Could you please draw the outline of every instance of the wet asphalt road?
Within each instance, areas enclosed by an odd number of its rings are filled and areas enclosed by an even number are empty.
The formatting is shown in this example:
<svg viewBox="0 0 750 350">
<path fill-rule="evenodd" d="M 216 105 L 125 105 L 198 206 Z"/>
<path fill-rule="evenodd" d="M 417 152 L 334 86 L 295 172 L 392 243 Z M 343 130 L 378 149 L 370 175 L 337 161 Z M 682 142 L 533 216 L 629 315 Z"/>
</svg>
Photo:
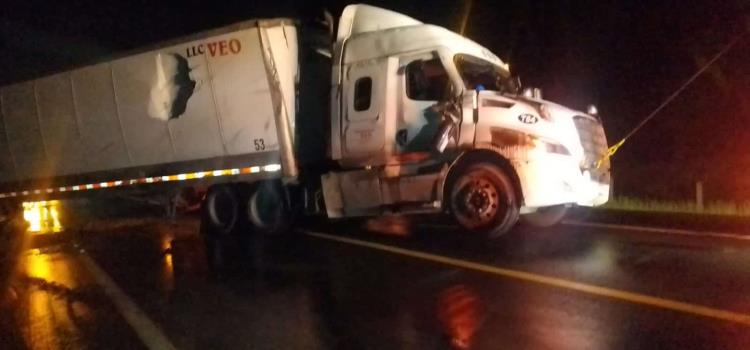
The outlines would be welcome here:
<svg viewBox="0 0 750 350">
<path fill-rule="evenodd" d="M 4 268 L 12 264 L 15 269 L 3 269 L 8 272 L 0 275 L 0 349 L 144 349 L 143 345 L 91 278 L 78 259 L 78 249 L 69 244 L 60 244 L 57 239 L 44 239 L 44 244 L 25 241 L 19 255 L 2 261 Z M 71 241 L 67 236 L 59 241 Z M 11 234 L 4 228 L 2 234 Z"/>
<path fill-rule="evenodd" d="M 462 238 L 455 227 L 426 220 L 407 221 L 390 218 L 377 221 L 311 225 L 288 238 L 255 240 L 245 260 L 219 278 L 207 270 L 195 220 L 187 218 L 175 222 L 154 220 L 117 225 L 117 220 L 75 229 L 76 233 L 44 249 L 28 250 L 19 259 L 19 272 L 10 283 L 15 292 L 5 302 L 1 335 L 20 348 L 144 348 L 143 344 L 80 265 L 82 247 L 138 305 L 178 349 L 514 349 L 750 349 L 750 325 L 568 288 L 479 271 L 383 250 L 307 235 L 311 231 L 463 261 L 627 292 L 731 312 L 733 316 L 750 314 L 750 242 L 730 239 L 712 239 L 608 229 L 562 226 L 547 230 L 520 230 L 492 244 Z"/>
</svg>

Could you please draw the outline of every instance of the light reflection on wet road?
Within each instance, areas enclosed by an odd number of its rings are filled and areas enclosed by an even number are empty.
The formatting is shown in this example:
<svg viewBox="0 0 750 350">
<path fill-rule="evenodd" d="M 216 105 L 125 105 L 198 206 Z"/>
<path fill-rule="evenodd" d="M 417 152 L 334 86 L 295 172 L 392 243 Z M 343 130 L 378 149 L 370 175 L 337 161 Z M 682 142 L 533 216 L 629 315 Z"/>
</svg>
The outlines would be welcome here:
<svg viewBox="0 0 750 350">
<path fill-rule="evenodd" d="M 105 226 L 79 234 L 83 247 L 166 333 L 179 349 L 482 349 L 515 348 L 523 349 L 696 348 L 750 349 L 750 330 L 746 326 L 477 272 L 305 236 L 255 240 L 247 259 L 218 280 L 208 273 L 194 218 L 175 221 L 145 221 L 115 228 Z M 324 226 L 334 234 L 549 276 L 679 300 L 750 314 L 750 247 L 728 243 L 563 227 L 543 232 L 527 232 L 494 244 L 470 243 L 454 234 L 451 227 L 433 228 L 390 217 L 383 222 L 369 221 Z M 111 344 L 142 346 L 92 285 L 69 243 L 50 249 L 29 250 L 23 257 L 22 274 L 17 280 L 22 316 L 17 323 L 29 348 L 75 348 Z M 362 226 L 376 232 L 364 234 Z"/>
<path fill-rule="evenodd" d="M 60 220 L 60 202 L 56 200 L 51 201 L 29 202 L 23 202 L 23 218 L 28 224 L 27 232 L 35 234 L 47 234 L 58 233 L 62 231 L 63 227 Z"/>
<path fill-rule="evenodd" d="M 2 299 L 3 327 L 15 327 L 11 331 L 3 330 L 0 335 L 6 335 L 8 339 L 3 339 L 3 349 L 67 349 L 96 348 L 139 349 L 143 347 L 124 322 L 116 313 L 109 302 L 91 281 L 85 269 L 77 259 L 78 252 L 65 232 L 61 219 L 60 201 L 47 201 L 43 202 L 24 203 L 23 219 L 26 223 L 26 229 L 21 225 L 16 232 L 11 232 L 10 224 L 1 230 L 3 235 L 18 235 L 21 246 L 18 256 L 6 257 L 3 261 L 11 264 L 7 278 L 0 287 L 8 297 Z"/>
<path fill-rule="evenodd" d="M 25 283 L 26 305 L 24 309 L 28 312 L 22 320 L 26 325 L 24 332 L 27 343 L 33 349 L 44 349 L 77 348 L 85 344 L 80 342 L 78 324 L 91 318 L 89 306 L 79 300 L 74 299 L 71 293 L 81 287 L 73 276 L 71 268 L 78 270 L 81 266 L 71 266 L 75 262 L 58 252 L 43 253 L 36 249 L 29 251 L 24 260 L 27 276 L 19 276 L 19 280 Z"/>
</svg>

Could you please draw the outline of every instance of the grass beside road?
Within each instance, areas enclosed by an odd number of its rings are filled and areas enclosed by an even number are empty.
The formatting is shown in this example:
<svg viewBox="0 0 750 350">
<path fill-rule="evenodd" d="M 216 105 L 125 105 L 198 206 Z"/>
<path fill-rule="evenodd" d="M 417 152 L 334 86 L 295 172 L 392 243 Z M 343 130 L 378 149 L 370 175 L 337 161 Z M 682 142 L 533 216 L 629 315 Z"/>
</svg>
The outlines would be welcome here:
<svg viewBox="0 0 750 350">
<path fill-rule="evenodd" d="M 676 201 L 638 198 L 623 196 L 617 196 L 610 199 L 602 208 L 608 209 L 628 211 L 651 212 L 674 213 L 685 214 L 708 215 L 716 215 L 733 216 L 750 217 L 750 201 L 741 203 L 726 201 L 710 201 L 705 203 L 703 207 L 699 207 L 694 201 Z"/>
</svg>

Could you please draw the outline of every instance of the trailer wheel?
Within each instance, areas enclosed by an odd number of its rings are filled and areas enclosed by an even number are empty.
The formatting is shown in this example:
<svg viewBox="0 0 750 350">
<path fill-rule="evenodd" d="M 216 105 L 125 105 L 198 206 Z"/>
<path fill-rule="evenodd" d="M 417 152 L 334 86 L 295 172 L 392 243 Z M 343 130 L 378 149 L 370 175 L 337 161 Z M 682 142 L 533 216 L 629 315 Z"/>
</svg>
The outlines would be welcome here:
<svg viewBox="0 0 750 350">
<path fill-rule="evenodd" d="M 533 227 L 550 227 L 558 224 L 565 216 L 568 208 L 564 205 L 554 205 L 556 206 L 551 206 L 539 208 L 536 212 L 522 215 L 521 220 L 522 223 Z"/>
<path fill-rule="evenodd" d="M 292 223 L 292 219 L 291 211 L 284 188 L 279 181 L 263 181 L 258 183 L 252 191 L 248 199 L 246 210 L 248 220 L 254 229 L 258 232 L 269 235 L 276 235 L 284 233 L 288 231 Z"/>
<path fill-rule="evenodd" d="M 517 222 L 519 214 L 519 204 L 513 185 L 509 177 L 498 167 L 490 163 L 483 162 L 470 165 L 457 176 L 450 188 L 450 210 L 456 221 L 465 229 L 475 234 L 488 238 L 496 238 L 508 232 Z"/>
<path fill-rule="evenodd" d="M 216 233 L 226 235 L 231 233 L 235 228 L 238 220 L 239 212 L 239 207 L 236 193 L 230 185 L 215 185 L 209 189 L 204 202 L 206 218 L 212 231 Z"/>
<path fill-rule="evenodd" d="M 238 244 L 239 211 L 240 211 L 237 191 L 235 186 L 227 184 L 219 184 L 209 188 L 201 208 L 201 221 L 200 230 L 204 243 L 205 255 L 209 269 L 219 277 L 240 258 L 242 253 L 241 248 Z"/>
</svg>

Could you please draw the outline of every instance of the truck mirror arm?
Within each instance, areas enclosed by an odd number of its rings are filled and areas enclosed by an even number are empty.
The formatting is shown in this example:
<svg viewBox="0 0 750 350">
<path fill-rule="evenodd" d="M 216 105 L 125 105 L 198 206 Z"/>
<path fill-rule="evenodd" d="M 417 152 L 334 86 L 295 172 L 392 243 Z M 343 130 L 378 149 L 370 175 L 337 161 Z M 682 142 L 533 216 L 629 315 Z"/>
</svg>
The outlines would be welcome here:
<svg viewBox="0 0 750 350">
<path fill-rule="evenodd" d="M 436 111 L 442 116 L 442 121 L 434 138 L 432 143 L 433 149 L 436 153 L 443 153 L 448 145 L 451 139 L 457 140 L 457 138 L 460 132 L 460 126 L 462 122 L 463 99 L 462 95 L 453 95 L 446 101 L 439 103 L 435 106 Z"/>
</svg>

